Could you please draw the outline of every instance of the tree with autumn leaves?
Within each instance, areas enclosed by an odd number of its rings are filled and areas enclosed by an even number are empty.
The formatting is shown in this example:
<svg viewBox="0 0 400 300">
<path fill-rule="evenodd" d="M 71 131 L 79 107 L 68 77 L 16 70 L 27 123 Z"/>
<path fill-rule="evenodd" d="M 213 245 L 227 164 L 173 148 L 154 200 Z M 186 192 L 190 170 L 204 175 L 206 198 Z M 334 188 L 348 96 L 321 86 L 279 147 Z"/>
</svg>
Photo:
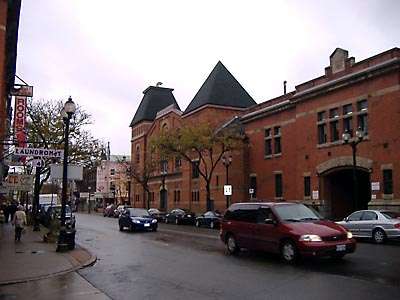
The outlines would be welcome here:
<svg viewBox="0 0 400 300">
<path fill-rule="evenodd" d="M 169 158 L 173 158 L 180 157 L 184 160 L 192 164 L 194 168 L 198 168 L 199 176 L 203 178 L 205 182 L 207 202 L 207 208 L 210 208 L 211 198 L 210 186 L 214 171 L 224 155 L 229 151 L 233 151 L 241 149 L 248 146 L 246 137 L 243 131 L 242 125 L 237 116 L 225 125 L 217 127 L 211 122 L 206 122 L 198 124 L 187 124 L 176 130 L 161 130 L 159 136 L 151 141 L 158 148 L 160 155 Z"/>
<path fill-rule="evenodd" d="M 64 101 L 60 100 L 56 101 L 52 100 L 40 100 L 28 98 L 27 107 L 26 134 L 27 143 L 26 147 L 49 149 L 64 149 L 65 131 L 65 125 L 60 113 L 64 105 Z M 89 131 L 87 126 L 92 124 L 91 115 L 84 110 L 81 106 L 77 105 L 76 110 L 71 120 L 70 125 L 69 144 L 68 163 L 72 163 L 82 165 L 83 167 L 90 168 L 96 167 L 105 152 L 105 146 L 103 141 L 94 138 Z M 44 158 L 45 165 L 40 168 L 41 175 L 40 188 L 50 178 L 50 165 L 56 163 L 61 163 L 53 158 Z M 26 173 L 29 174 L 35 172 L 29 161 L 33 158 L 27 158 Z"/>
</svg>

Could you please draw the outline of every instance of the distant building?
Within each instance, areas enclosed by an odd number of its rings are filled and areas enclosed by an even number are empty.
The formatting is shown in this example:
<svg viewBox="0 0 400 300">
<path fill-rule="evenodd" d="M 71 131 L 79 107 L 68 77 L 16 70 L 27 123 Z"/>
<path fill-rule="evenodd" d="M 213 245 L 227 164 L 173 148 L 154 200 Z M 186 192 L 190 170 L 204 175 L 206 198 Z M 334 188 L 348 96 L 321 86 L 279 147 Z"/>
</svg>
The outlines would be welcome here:
<svg viewBox="0 0 400 300">
<path fill-rule="evenodd" d="M 330 65 L 326 67 L 324 75 L 296 86 L 295 90 L 270 100 L 257 104 L 229 72 L 221 62 L 217 64 L 185 111 L 181 111 L 170 89 L 152 86 L 146 89 L 141 103 L 130 125 L 132 132 L 131 142 L 132 172 L 140 174 L 147 170 L 146 191 L 143 184 L 132 181 L 132 200 L 135 206 L 162 208 L 168 210 L 178 207 L 191 209 L 200 212 L 210 208 L 222 210 L 226 208 L 224 185 L 227 181 L 233 187 L 229 202 L 271 200 L 293 200 L 316 206 L 327 218 L 338 219 L 357 209 L 371 207 L 400 209 L 400 157 L 397 152 L 400 147 L 400 134 L 397 129 L 400 125 L 400 48 L 395 48 L 356 63 L 355 58 L 349 57 L 346 50 L 337 48 L 330 57 Z M 156 138 L 160 129 L 174 130 L 189 123 L 194 124 L 211 119 L 222 126 L 234 118 L 242 124 L 250 146 L 243 151 L 231 153 L 232 161 L 227 179 L 225 166 L 221 162 L 215 171 L 211 189 L 212 200 L 210 205 L 206 203 L 204 181 L 193 173 L 196 164 L 177 160 L 160 161 L 157 166 L 148 167 L 153 153 L 149 142 L 151 138 Z M 358 127 L 363 134 L 363 140 L 354 147 L 356 160 L 354 165 L 352 142 L 358 141 L 355 137 Z M 346 132 L 350 135 L 349 143 L 345 144 L 341 136 Z"/>
<path fill-rule="evenodd" d="M 96 181 L 96 188 L 95 195 L 96 201 L 105 204 L 129 204 L 129 185 L 130 181 L 129 176 L 129 169 L 131 162 L 130 156 L 116 155 L 109 155 L 107 160 L 102 160 L 97 168 Z"/>
</svg>

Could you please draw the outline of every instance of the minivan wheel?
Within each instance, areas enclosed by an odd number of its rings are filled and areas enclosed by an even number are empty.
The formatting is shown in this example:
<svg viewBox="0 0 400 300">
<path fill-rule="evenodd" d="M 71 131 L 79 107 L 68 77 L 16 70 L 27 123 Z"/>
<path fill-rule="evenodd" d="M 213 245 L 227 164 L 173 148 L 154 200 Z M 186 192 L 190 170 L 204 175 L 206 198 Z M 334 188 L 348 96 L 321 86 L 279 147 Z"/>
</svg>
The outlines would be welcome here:
<svg viewBox="0 0 400 300">
<path fill-rule="evenodd" d="M 287 263 L 293 263 L 297 260 L 298 256 L 298 252 L 296 247 L 293 241 L 289 240 L 285 240 L 282 242 L 281 249 L 281 256 L 283 260 Z"/>
<path fill-rule="evenodd" d="M 386 238 L 385 232 L 383 230 L 378 228 L 379 229 L 375 229 L 373 233 L 373 239 L 375 243 L 380 244 L 384 243 Z"/>
<path fill-rule="evenodd" d="M 238 246 L 235 238 L 233 234 L 229 234 L 227 238 L 227 248 L 230 254 L 236 254 L 240 251 L 240 247 Z"/>
</svg>

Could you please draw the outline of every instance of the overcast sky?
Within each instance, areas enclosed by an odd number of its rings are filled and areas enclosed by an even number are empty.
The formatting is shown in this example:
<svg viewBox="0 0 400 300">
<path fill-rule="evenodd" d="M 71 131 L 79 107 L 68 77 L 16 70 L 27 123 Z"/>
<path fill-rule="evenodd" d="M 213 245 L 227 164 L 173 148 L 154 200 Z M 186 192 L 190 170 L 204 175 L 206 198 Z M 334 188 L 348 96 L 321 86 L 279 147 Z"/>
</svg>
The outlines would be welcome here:
<svg viewBox="0 0 400 300">
<path fill-rule="evenodd" d="M 283 81 L 287 80 L 287 91 L 293 91 L 297 85 L 323 75 L 325 67 L 329 66 L 329 57 L 338 46 L 349 51 L 349 56 L 355 58 L 357 62 L 400 45 L 400 0 L 297 0 L 241 0 L 31 0 L 22 0 L 18 40 L 17 75 L 34 88 L 34 99 L 59 100 L 66 101 L 69 96 L 86 111 L 92 115 L 94 125 L 89 128 L 94 137 L 110 142 L 111 154 L 130 154 L 130 130 L 129 125 L 148 86 L 161 82 L 163 87 L 174 88 L 174 95 L 182 110 L 186 108 L 216 64 L 221 61 L 258 104 L 281 95 L 283 91 Z"/>
</svg>

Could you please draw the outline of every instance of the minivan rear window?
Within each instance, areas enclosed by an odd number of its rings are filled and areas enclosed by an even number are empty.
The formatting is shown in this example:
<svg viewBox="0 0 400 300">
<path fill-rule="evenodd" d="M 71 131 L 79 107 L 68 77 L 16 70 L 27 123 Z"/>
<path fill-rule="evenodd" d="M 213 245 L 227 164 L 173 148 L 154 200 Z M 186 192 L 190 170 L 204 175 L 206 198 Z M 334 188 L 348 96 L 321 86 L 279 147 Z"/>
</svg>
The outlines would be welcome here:
<svg viewBox="0 0 400 300">
<path fill-rule="evenodd" d="M 238 221 L 245 222 L 256 223 L 257 219 L 257 212 L 258 206 L 250 205 L 241 205 L 233 207 L 232 207 L 226 211 L 224 218 L 227 220 Z"/>
</svg>

